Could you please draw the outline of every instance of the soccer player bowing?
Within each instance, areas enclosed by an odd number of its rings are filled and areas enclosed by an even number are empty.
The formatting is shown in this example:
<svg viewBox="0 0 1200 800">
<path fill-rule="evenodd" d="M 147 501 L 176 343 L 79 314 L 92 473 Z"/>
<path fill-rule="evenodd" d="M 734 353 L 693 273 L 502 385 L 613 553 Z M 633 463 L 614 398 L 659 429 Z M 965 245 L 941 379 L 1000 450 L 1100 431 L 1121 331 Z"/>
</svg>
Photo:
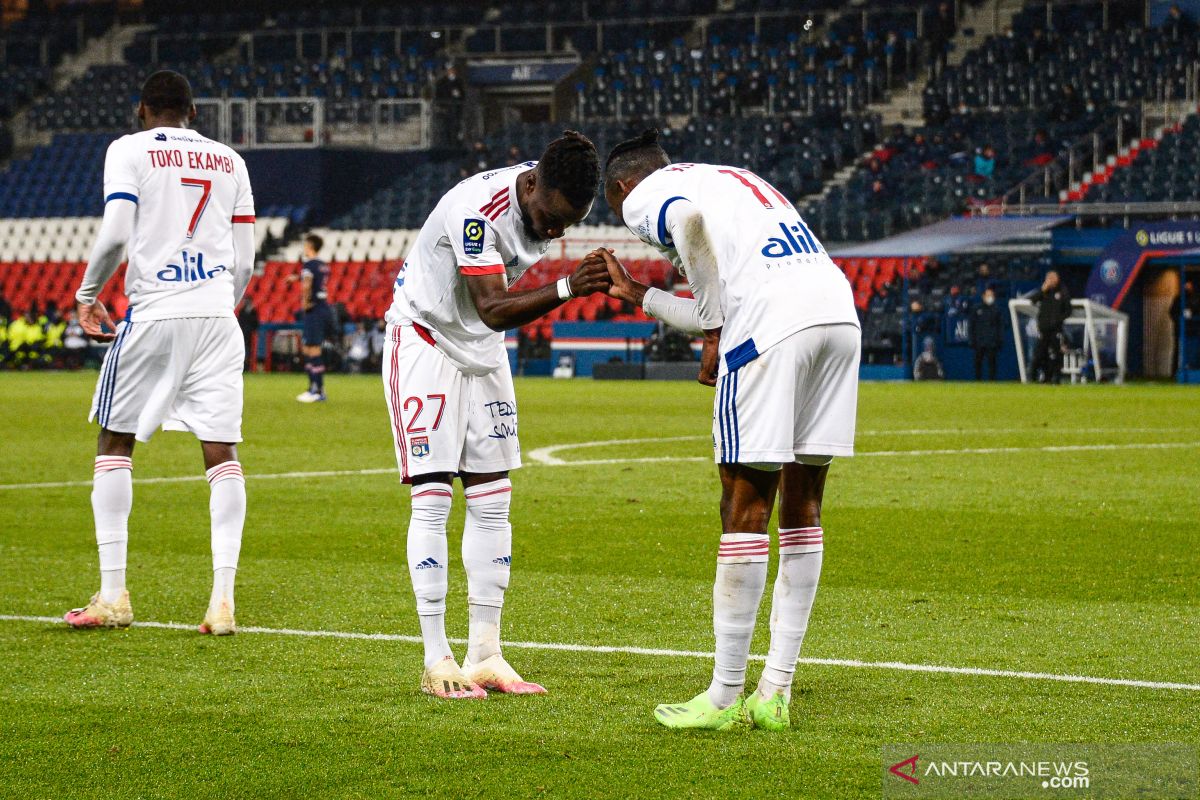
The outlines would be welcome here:
<svg viewBox="0 0 1200 800">
<path fill-rule="evenodd" d="M 821 505 L 828 468 L 833 456 L 852 456 L 861 336 L 849 284 L 793 207 L 776 189 L 746 169 L 704 164 L 671 164 L 652 130 L 614 148 L 605 165 L 605 192 L 608 203 L 633 233 L 662 252 L 685 275 L 695 299 L 680 298 L 635 282 L 609 250 L 598 250 L 586 259 L 603 260 L 611 271 L 613 296 L 642 306 L 647 313 L 671 325 L 704 337 L 699 382 L 717 388 L 712 435 L 722 488 L 714 600 L 715 665 L 711 686 L 688 702 L 658 705 L 654 715 L 667 728 L 728 729 L 749 724 L 774 731 L 790 726 L 789 705 L 794 672 L 818 584 L 823 548 Z M 766 579 L 770 539 L 767 528 L 777 493 L 781 496 L 779 519 L 779 568 L 772 597 L 770 650 L 756 692 L 743 698 L 750 644 Z"/>
<path fill-rule="evenodd" d="M 443 197 L 424 224 L 396 279 L 383 356 L 383 382 L 402 482 L 411 484 L 411 512 L 406 552 L 425 651 L 421 690 L 441 698 L 484 698 L 486 689 L 515 694 L 544 694 L 543 686 L 523 680 L 502 656 L 498 628 L 511 565 L 510 471 L 520 466 L 517 405 L 503 332 L 531 322 L 574 297 L 607 290 L 611 282 L 606 264 L 597 258 L 554 283 L 531 289 L 509 289 L 528 268 L 542 258 L 552 241 L 589 214 L 599 182 L 599 163 L 594 144 L 582 135 L 571 130 L 548 145 L 541 159 L 465 178 Z M 445 631 L 448 560 L 447 524 L 456 474 L 463 485 L 467 506 L 461 553 L 468 583 L 469 635 L 466 658 L 461 669 L 450 650 Z"/>
<path fill-rule="evenodd" d="M 64 619 L 75 628 L 128 626 L 134 617 L 125 583 L 128 520 L 132 504 L 132 457 L 135 441 L 147 442 L 157 428 L 190 431 L 200 440 L 210 495 L 213 589 L 200 632 L 222 635 L 235 631 L 233 590 L 246 509 L 245 483 L 235 444 L 241 441 L 243 340 L 234 312 L 247 287 L 254 264 L 254 209 L 251 188 L 243 158 L 230 148 L 186 128 L 196 113 L 188 80 L 174 71 L 152 73 L 143 85 L 137 113 L 144 131 L 116 139 L 108 148 L 104 171 L 105 213 L 76 299 L 79 323 L 93 340 L 114 342 L 103 363 L 89 418 L 101 426 L 94 469 L 93 507 L 102 586 L 86 607 L 68 612 Z M 114 328 L 106 307 L 96 299 L 128 250 L 125 290 L 129 303 L 125 319 Z"/>
</svg>

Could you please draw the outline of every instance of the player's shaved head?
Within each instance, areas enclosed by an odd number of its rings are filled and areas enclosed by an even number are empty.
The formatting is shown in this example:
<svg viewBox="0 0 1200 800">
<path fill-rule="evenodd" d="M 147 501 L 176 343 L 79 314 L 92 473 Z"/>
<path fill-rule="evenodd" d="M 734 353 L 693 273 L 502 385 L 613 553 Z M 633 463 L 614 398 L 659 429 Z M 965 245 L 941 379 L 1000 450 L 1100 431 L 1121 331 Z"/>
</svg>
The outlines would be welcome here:
<svg viewBox="0 0 1200 800">
<path fill-rule="evenodd" d="M 181 117 L 187 117 L 193 106 L 193 97 L 191 85 L 184 76 L 177 72 L 169 70 L 160 70 L 150 75 L 141 87 L 140 101 L 151 114 L 158 115 L 171 115 Z"/>
<path fill-rule="evenodd" d="M 646 176 L 670 164 L 670 159 L 659 143 L 659 132 L 655 129 L 648 129 L 638 136 L 620 143 L 613 148 L 606 161 L 604 176 L 606 201 L 619 217 L 625 196 Z"/>
</svg>

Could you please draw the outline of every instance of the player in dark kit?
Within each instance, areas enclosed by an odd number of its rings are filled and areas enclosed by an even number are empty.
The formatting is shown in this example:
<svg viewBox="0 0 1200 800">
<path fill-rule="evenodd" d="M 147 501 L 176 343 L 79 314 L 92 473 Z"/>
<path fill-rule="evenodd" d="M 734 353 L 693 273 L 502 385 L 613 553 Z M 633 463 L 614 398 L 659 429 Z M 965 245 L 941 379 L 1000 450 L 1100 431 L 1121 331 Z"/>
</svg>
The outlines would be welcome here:
<svg viewBox="0 0 1200 800">
<path fill-rule="evenodd" d="M 320 236 L 309 234 L 303 240 L 303 264 L 299 278 L 301 282 L 303 317 L 302 352 L 305 359 L 305 369 L 309 379 L 309 388 L 296 397 L 299 402 L 309 403 L 325 401 L 324 380 L 325 367 L 322 352 L 323 343 L 334 335 L 335 329 L 333 314 L 328 302 L 326 283 L 330 270 L 328 264 L 317 257 L 324 243 Z"/>
</svg>

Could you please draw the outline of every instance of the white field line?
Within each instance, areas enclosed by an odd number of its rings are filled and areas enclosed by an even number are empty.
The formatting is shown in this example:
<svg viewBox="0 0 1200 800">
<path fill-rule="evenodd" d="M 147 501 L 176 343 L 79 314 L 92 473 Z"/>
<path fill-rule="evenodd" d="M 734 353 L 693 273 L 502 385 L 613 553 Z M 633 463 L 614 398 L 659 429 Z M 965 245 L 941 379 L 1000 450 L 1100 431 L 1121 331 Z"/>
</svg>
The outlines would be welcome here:
<svg viewBox="0 0 1200 800">
<path fill-rule="evenodd" d="M 857 458 L 1036 453 L 1065 453 L 1072 452 L 1200 448 L 1200 441 L 1168 442 L 1068 445 L 1051 445 L 1032 447 L 997 447 L 861 451 L 856 454 Z M 571 460 L 563 460 L 552 454 L 566 448 L 581 448 L 657 442 L 708 439 L 709 437 L 688 436 L 647 439 L 615 440 L 551 446 L 531 451 L 532 466 L 568 467 L 676 462 L 713 462 L 709 456 L 674 456 Z M 395 467 L 352 470 L 301 471 L 275 473 L 247 473 L 245 478 L 257 480 L 277 480 L 384 475 L 397 473 Z M 91 480 L 0 484 L 0 491 L 89 487 L 94 484 Z M 136 484 L 163 484 L 205 481 L 205 475 L 186 475 L 135 479 Z"/>
<path fill-rule="evenodd" d="M 873 662 L 851 659 L 800 658 L 798 663 L 817 666 L 894 670 L 898 671 L 1010 678 L 1164 690 L 1200 691 L 1200 684 L 1154 681 L 968 667 L 916 664 L 901 662 Z M 622 646 L 590 645 L 562 643 L 505 641 L 504 645 L 510 648 L 602 654 L 625 654 L 658 657 L 712 659 L 712 652 Z M 288 629 L 247 626 L 238 628 L 239 634 L 260 634 L 315 638 L 326 638 L 413 643 L 422 643 L 419 636 L 396 634 Z M 132 623 L 134 627 L 185 631 L 196 631 L 196 626 L 182 623 L 145 621 Z M 57 624 L 62 624 L 61 618 L 46 616 L 0 615 L 0 621 Z M 752 654 L 750 661 L 765 662 L 765 656 Z M 452 644 L 466 644 L 466 640 L 451 638 Z"/>
</svg>

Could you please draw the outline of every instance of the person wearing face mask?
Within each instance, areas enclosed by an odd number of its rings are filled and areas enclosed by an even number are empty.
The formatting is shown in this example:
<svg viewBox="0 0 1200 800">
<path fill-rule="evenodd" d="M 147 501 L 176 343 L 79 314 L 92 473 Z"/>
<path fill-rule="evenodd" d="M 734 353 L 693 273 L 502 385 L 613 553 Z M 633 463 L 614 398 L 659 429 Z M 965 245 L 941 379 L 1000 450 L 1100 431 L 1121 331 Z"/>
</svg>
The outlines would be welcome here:
<svg viewBox="0 0 1200 800">
<path fill-rule="evenodd" d="M 983 367 L 986 362 L 988 369 L 988 380 L 996 380 L 998 353 L 1002 343 L 1003 329 L 1003 316 L 1000 310 L 995 304 L 995 290 L 988 286 L 983 292 L 982 303 L 974 308 L 971 313 L 968 331 L 970 345 L 974 351 L 975 380 L 983 380 Z"/>
</svg>

